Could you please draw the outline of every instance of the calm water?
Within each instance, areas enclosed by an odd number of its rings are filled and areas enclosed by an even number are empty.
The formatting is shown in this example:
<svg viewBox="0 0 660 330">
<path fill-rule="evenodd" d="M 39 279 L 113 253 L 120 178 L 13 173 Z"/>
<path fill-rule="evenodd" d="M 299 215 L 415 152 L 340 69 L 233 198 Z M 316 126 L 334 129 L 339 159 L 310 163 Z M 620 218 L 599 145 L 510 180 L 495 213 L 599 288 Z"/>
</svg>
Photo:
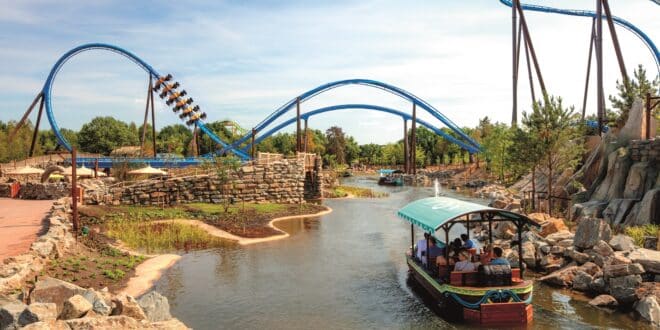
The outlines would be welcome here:
<svg viewBox="0 0 660 330">
<path fill-rule="evenodd" d="M 287 239 L 245 247 L 233 247 L 189 253 L 157 283 L 156 289 L 169 298 L 173 314 L 190 326 L 197 329 L 363 329 L 384 328 L 433 329 L 468 328 L 461 325 L 451 324 L 438 317 L 428 298 L 408 277 L 403 253 L 410 244 L 410 227 L 395 215 L 396 210 L 412 200 L 433 195 L 433 188 L 378 187 L 372 179 L 351 179 L 351 184 L 374 187 L 389 191 L 390 198 L 333 200 L 325 202 L 334 212 L 320 218 L 279 222 L 277 226 L 293 235 Z M 591 308 L 583 301 L 571 299 L 570 293 L 550 289 L 538 284 L 535 289 L 535 322 L 532 327 L 538 329 L 567 328 L 575 329 L 608 328 L 642 328 L 645 324 L 636 322 L 624 315 L 613 317 L 602 311 Z"/>
</svg>

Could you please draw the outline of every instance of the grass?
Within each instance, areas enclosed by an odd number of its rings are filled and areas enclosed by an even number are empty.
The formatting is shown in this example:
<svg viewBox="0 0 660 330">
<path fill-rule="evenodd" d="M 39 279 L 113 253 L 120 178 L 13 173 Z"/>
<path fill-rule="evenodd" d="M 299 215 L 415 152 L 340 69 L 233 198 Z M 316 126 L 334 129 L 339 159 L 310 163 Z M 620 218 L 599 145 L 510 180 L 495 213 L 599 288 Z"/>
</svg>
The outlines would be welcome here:
<svg viewBox="0 0 660 330">
<path fill-rule="evenodd" d="M 331 193 L 332 194 L 331 198 L 345 197 L 349 195 L 349 194 L 360 198 L 375 198 L 386 197 L 389 195 L 384 192 L 378 192 L 368 188 L 341 185 L 334 188 Z"/>
<path fill-rule="evenodd" d="M 265 214 L 282 211 L 286 209 L 286 205 L 273 203 L 264 203 L 260 204 L 248 203 L 237 203 L 239 204 L 230 205 L 227 213 L 236 214 L 244 210 L 242 209 L 256 211 L 254 212 Z M 224 213 L 224 206 L 221 204 L 197 203 L 186 204 L 186 206 L 188 209 L 199 212 L 209 214 L 215 214 Z"/>
<path fill-rule="evenodd" d="M 644 246 L 644 237 L 649 236 L 658 237 L 660 230 L 660 225 L 648 224 L 647 225 L 639 226 L 628 227 L 624 229 L 625 234 L 631 237 L 637 246 Z"/>
<path fill-rule="evenodd" d="M 133 249 L 138 249 L 145 250 L 149 253 L 159 251 L 183 250 L 200 249 L 217 247 L 226 245 L 227 243 L 221 239 L 208 234 L 202 229 L 190 224 L 174 223 L 144 222 L 129 220 L 115 220 L 107 223 L 106 228 L 106 234 L 113 238 L 119 239 Z"/>
</svg>

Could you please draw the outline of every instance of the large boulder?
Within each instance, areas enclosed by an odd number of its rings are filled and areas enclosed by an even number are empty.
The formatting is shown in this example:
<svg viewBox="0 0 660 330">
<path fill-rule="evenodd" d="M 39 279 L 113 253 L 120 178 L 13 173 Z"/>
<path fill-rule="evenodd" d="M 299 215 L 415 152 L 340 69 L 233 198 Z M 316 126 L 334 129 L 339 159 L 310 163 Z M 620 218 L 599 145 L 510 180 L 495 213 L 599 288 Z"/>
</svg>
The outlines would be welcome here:
<svg viewBox="0 0 660 330">
<path fill-rule="evenodd" d="M 617 277 L 609 279 L 608 283 L 609 285 L 609 292 L 612 296 L 616 298 L 619 303 L 624 304 L 628 304 L 633 303 L 636 299 L 635 292 L 638 286 L 642 283 L 642 279 L 640 275 L 626 275 L 628 276 Z"/>
<path fill-rule="evenodd" d="M 610 295 L 602 294 L 589 301 L 589 305 L 599 307 L 614 308 L 618 307 L 618 303 L 616 299 Z"/>
<path fill-rule="evenodd" d="M 88 289 L 82 296 L 89 302 L 93 305 L 92 309 L 95 313 L 99 315 L 106 316 L 110 314 L 112 310 L 111 305 L 111 300 L 104 298 L 102 294 L 92 289 Z"/>
<path fill-rule="evenodd" d="M 568 227 L 565 224 L 563 219 L 559 218 L 548 218 L 544 225 L 543 225 L 539 234 L 544 237 L 545 237 L 551 234 L 564 230 L 568 231 Z"/>
<path fill-rule="evenodd" d="M 579 223 L 574 238 L 574 245 L 579 248 L 586 249 L 590 249 L 600 241 L 609 241 L 611 238 L 611 230 L 609 224 L 603 220 L 594 218 L 584 218 Z"/>
<path fill-rule="evenodd" d="M 18 300 L 8 297 L 4 296 L 0 296 L 0 329 L 17 329 L 20 327 L 19 323 L 19 319 L 20 315 L 24 312 L 27 307 L 24 303 Z"/>
<path fill-rule="evenodd" d="M 609 242 L 610 246 L 616 251 L 625 251 L 623 252 L 632 251 L 634 248 L 634 243 L 632 238 L 626 235 L 619 234 L 614 236 L 613 236 L 611 240 Z"/>
<path fill-rule="evenodd" d="M 50 277 L 45 277 L 36 282 L 34 290 L 30 294 L 30 302 L 56 303 L 58 315 L 61 313 L 65 301 L 75 295 L 82 295 L 87 290 L 73 284 Z"/>
<path fill-rule="evenodd" d="M 522 256 L 523 260 L 527 266 L 532 268 L 536 267 L 536 249 L 533 243 L 531 242 L 524 242 L 522 245 Z"/>
<path fill-rule="evenodd" d="M 622 198 L 628 172 L 632 163 L 632 160 L 627 148 L 622 147 L 608 154 L 607 163 L 608 161 L 606 176 L 592 196 L 592 200 L 607 201 L 618 198 Z"/>
<path fill-rule="evenodd" d="M 641 248 L 633 251 L 627 256 L 632 262 L 641 264 L 647 272 L 656 274 L 660 274 L 660 251 L 658 251 L 647 249 Z"/>
<path fill-rule="evenodd" d="M 579 264 L 583 264 L 589 262 L 591 257 L 587 254 L 582 252 L 577 251 L 573 248 L 568 248 L 564 251 L 564 255 L 570 258 Z"/>
<path fill-rule="evenodd" d="M 613 199 L 603 211 L 603 218 L 609 223 L 613 225 L 619 225 L 624 223 L 627 217 L 631 210 L 634 206 L 637 201 L 636 199 Z"/>
<path fill-rule="evenodd" d="M 161 321 L 165 321 L 171 319 L 170 309 L 168 299 L 155 291 L 151 291 L 138 299 L 137 301 L 149 320 L 153 322 Z"/>
<path fill-rule="evenodd" d="M 57 320 L 53 321 L 41 321 L 29 324 L 20 329 L 22 330 L 71 330 L 71 329 L 64 320 Z"/>
<path fill-rule="evenodd" d="M 639 210 L 637 214 L 636 220 L 634 224 L 627 224 L 631 225 L 660 224 L 660 188 L 656 188 L 648 191 L 640 203 Z"/>
<path fill-rule="evenodd" d="M 648 296 L 638 301 L 635 305 L 635 309 L 639 314 L 642 318 L 646 320 L 656 327 L 660 327 L 660 304 L 655 296 Z"/>
<path fill-rule="evenodd" d="M 549 235 L 545 237 L 546 242 L 551 245 L 556 245 L 558 242 L 563 241 L 569 239 L 574 239 L 574 234 L 567 230 L 562 230 L 555 233 Z"/>
<path fill-rule="evenodd" d="M 74 319 L 82 317 L 90 311 L 93 307 L 91 303 L 81 295 L 74 295 L 65 301 L 63 305 L 63 309 L 59 317 L 64 320 Z"/>
<path fill-rule="evenodd" d="M 576 221 L 586 218 L 599 218 L 603 216 L 603 212 L 609 203 L 607 201 L 595 200 L 590 201 L 581 203 L 575 203 L 571 208 L 571 220 Z"/>
<path fill-rule="evenodd" d="M 653 188 L 656 171 L 654 167 L 648 162 L 638 162 L 631 166 L 626 183 L 623 198 L 628 199 L 638 200 L 643 198 L 645 192 Z"/>
<path fill-rule="evenodd" d="M 566 287 L 572 285 L 574 276 L 578 270 L 578 266 L 570 266 L 554 272 L 548 275 L 539 278 L 540 281 L 553 285 Z"/>
<path fill-rule="evenodd" d="M 607 242 L 600 240 L 602 241 L 600 241 L 594 245 L 592 249 L 597 253 L 601 255 L 606 257 L 614 255 L 614 251 Z"/>
<path fill-rule="evenodd" d="M 139 320 L 146 320 L 147 317 L 142 309 L 136 300 L 132 296 L 126 295 L 121 295 L 116 297 L 113 301 L 117 307 L 113 310 L 112 315 L 122 315 L 130 317 Z"/>
<path fill-rule="evenodd" d="M 87 317 L 76 319 L 66 321 L 67 325 L 73 330 L 103 329 L 144 329 L 149 327 L 146 324 L 142 323 L 135 319 L 122 315 L 117 316 L 113 316 L 100 318 L 96 317 Z"/>
</svg>

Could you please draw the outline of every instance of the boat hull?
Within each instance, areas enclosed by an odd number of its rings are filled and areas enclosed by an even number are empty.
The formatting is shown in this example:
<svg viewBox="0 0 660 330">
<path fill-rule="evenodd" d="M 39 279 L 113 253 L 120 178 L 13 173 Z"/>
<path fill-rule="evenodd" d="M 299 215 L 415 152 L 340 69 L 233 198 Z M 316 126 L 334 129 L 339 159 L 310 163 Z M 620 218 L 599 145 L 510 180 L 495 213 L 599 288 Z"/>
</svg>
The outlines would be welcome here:
<svg viewBox="0 0 660 330">
<path fill-rule="evenodd" d="M 410 258 L 406 258 L 412 276 L 433 298 L 440 308 L 440 312 L 443 317 L 451 321 L 464 321 L 488 326 L 505 325 L 522 325 L 532 322 L 533 316 L 533 307 L 531 303 L 533 285 L 531 281 L 525 281 L 517 285 L 502 287 L 475 287 L 455 286 L 447 284 L 441 284 L 425 271 L 423 267 Z"/>
</svg>

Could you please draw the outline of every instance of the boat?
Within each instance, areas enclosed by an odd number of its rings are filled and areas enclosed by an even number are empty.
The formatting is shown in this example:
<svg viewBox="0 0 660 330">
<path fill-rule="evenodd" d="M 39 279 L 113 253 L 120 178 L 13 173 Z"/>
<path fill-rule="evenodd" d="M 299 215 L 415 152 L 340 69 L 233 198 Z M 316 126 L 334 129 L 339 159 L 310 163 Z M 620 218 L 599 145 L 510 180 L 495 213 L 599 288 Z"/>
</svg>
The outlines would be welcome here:
<svg viewBox="0 0 660 330">
<path fill-rule="evenodd" d="M 415 227 L 419 228 L 435 238 L 441 248 L 449 241 L 450 230 L 460 224 L 465 228 L 469 239 L 471 225 L 481 224 L 489 227 L 489 242 L 493 242 L 492 232 L 493 224 L 505 221 L 511 221 L 518 230 L 518 242 L 522 240 L 521 233 L 526 226 L 539 228 L 537 224 L 522 214 L 447 197 L 430 197 L 414 201 L 406 205 L 397 212 L 398 216 L 411 224 L 411 250 L 405 254 L 410 276 L 432 297 L 433 303 L 438 303 L 441 316 L 452 321 L 462 321 L 483 326 L 525 326 L 533 321 L 533 308 L 532 301 L 533 281 L 524 279 L 524 269 L 507 266 L 492 267 L 492 265 L 480 266 L 476 272 L 458 272 L 452 271 L 453 266 L 439 266 L 434 263 L 436 256 L 430 254 L 430 265 L 419 259 L 415 252 Z M 518 244 L 518 265 L 523 265 L 522 256 L 522 245 Z M 449 260 L 449 249 L 444 248 L 444 260 Z M 508 272 L 493 273 L 492 269 L 508 269 Z M 429 251 L 428 238 L 426 251 Z"/>
<path fill-rule="evenodd" d="M 403 176 L 402 178 L 403 171 L 399 170 L 389 169 L 382 169 L 378 171 L 380 175 L 378 183 L 380 185 L 399 186 L 403 186 Z"/>
</svg>

